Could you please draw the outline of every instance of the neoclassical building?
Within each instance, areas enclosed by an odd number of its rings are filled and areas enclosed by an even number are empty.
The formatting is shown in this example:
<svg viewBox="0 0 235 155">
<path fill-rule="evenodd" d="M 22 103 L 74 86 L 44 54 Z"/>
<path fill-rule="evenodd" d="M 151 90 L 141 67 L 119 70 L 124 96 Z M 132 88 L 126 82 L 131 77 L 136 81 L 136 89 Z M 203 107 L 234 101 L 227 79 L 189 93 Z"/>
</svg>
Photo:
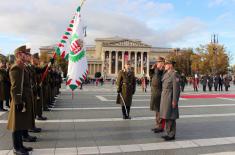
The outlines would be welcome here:
<svg viewBox="0 0 235 155">
<path fill-rule="evenodd" d="M 116 77 L 119 71 L 124 68 L 125 61 L 129 60 L 131 61 L 131 65 L 137 77 L 141 77 L 144 74 L 148 76 L 149 70 L 152 64 L 154 64 L 158 56 L 166 57 L 170 53 L 176 50 L 172 48 L 167 48 L 153 47 L 139 40 L 128 39 L 124 38 L 115 37 L 113 38 L 97 38 L 95 41 L 95 45 L 87 46 L 87 53 L 89 73 L 88 76 L 93 78 L 96 72 L 101 72 L 103 77 L 108 78 Z M 54 49 L 54 46 L 45 46 L 40 48 L 40 52 L 52 53 Z M 178 48 L 177 51 L 181 51 Z"/>
</svg>

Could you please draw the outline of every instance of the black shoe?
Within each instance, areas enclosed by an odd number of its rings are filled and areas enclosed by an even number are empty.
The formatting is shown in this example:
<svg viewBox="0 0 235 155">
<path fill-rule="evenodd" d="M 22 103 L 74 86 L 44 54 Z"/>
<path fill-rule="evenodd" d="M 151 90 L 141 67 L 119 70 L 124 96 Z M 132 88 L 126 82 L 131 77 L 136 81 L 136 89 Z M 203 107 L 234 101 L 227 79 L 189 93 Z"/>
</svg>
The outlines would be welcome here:
<svg viewBox="0 0 235 155">
<path fill-rule="evenodd" d="M 167 136 L 165 136 L 164 140 L 167 141 L 175 140 L 175 136 L 171 137 Z"/>
<path fill-rule="evenodd" d="M 169 136 L 165 135 L 162 135 L 164 136 L 162 136 L 160 137 L 164 139 Z"/>
<path fill-rule="evenodd" d="M 49 108 L 45 108 L 42 110 L 46 111 L 50 111 L 50 109 Z"/>
<path fill-rule="evenodd" d="M 37 127 L 34 128 L 29 130 L 29 132 L 37 133 L 41 132 L 42 129 L 40 128 L 35 128 Z"/>
<path fill-rule="evenodd" d="M 23 142 L 36 142 L 37 138 L 38 137 L 32 136 L 27 136 L 29 137 L 25 137 L 21 138 L 23 139 Z"/>
<path fill-rule="evenodd" d="M 0 111 L 1 111 L 5 112 L 9 110 L 2 108 L 4 109 L 0 109 Z"/>
<path fill-rule="evenodd" d="M 126 116 L 126 119 L 131 119 L 131 117 L 130 116 Z"/>
<path fill-rule="evenodd" d="M 39 116 L 35 119 L 40 120 L 47 120 L 47 117 Z"/>
<path fill-rule="evenodd" d="M 33 150 L 33 148 L 31 147 L 27 147 L 23 146 L 22 148 L 26 151 L 28 152 Z"/>
<path fill-rule="evenodd" d="M 28 151 L 27 151 L 22 148 L 18 149 L 13 149 L 14 154 L 17 155 L 29 155 Z"/>
<path fill-rule="evenodd" d="M 152 132 L 156 133 L 160 133 L 164 131 L 162 128 L 154 128 L 156 129 Z"/>
</svg>

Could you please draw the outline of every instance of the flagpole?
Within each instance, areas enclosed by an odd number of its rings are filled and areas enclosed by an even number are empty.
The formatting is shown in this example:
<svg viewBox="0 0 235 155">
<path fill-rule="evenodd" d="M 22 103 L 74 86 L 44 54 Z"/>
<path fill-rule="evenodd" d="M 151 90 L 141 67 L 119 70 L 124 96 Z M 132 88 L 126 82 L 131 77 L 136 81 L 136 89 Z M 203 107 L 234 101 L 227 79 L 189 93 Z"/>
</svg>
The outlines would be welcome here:
<svg viewBox="0 0 235 155">
<path fill-rule="evenodd" d="M 52 65 L 50 61 L 49 64 L 48 64 L 46 69 L 44 73 L 43 74 L 41 81 L 41 85 L 47 75 L 48 73 L 49 67 Z M 81 9 L 84 4 L 85 0 L 80 0 L 80 5 Z M 56 57 L 56 52 L 54 52 L 52 58 L 53 59 L 57 58 Z"/>
</svg>

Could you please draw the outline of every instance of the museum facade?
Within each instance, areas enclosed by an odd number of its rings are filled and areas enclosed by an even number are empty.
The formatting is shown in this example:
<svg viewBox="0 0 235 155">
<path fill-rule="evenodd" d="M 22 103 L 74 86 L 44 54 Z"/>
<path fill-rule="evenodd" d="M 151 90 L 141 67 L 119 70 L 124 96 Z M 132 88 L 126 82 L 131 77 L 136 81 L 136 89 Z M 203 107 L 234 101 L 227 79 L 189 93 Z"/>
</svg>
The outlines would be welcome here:
<svg viewBox="0 0 235 155">
<path fill-rule="evenodd" d="M 124 38 L 115 37 L 113 38 L 99 38 L 95 39 L 95 45 L 87 46 L 87 51 L 88 67 L 89 71 L 88 76 L 93 78 L 96 72 L 100 72 L 104 78 L 113 78 L 117 77 L 118 72 L 124 68 L 125 61 L 131 60 L 131 65 L 136 76 L 140 77 L 144 75 L 148 76 L 150 67 L 155 63 L 158 56 L 165 57 L 171 53 L 177 51 L 173 48 L 167 48 L 153 47 L 139 40 L 128 39 Z M 54 46 L 45 46 L 40 48 L 40 53 L 45 52 L 49 53 L 49 54 L 54 52 Z M 178 52 L 182 50 L 177 49 Z"/>
</svg>

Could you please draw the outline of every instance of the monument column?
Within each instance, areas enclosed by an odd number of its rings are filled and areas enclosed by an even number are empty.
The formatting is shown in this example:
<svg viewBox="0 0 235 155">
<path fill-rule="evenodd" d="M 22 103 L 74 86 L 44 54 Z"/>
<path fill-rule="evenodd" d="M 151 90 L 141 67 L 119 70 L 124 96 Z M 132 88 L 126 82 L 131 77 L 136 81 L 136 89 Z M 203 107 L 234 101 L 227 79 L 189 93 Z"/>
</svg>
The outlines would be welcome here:
<svg viewBox="0 0 235 155">
<path fill-rule="evenodd" d="M 141 52 L 141 76 L 143 73 L 143 52 Z"/>
<path fill-rule="evenodd" d="M 117 76 L 118 72 L 118 53 L 119 52 L 115 51 L 116 56 L 115 63 L 115 73 Z"/>
<path fill-rule="evenodd" d="M 135 68 L 134 66 L 135 76 L 137 73 L 137 52 L 133 52 L 135 53 Z"/>
<path fill-rule="evenodd" d="M 109 51 L 109 74 L 111 74 L 111 57 L 112 53 L 113 52 Z"/>
<path fill-rule="evenodd" d="M 122 69 L 124 69 L 124 53 L 126 52 L 122 51 Z"/>
<path fill-rule="evenodd" d="M 150 66 L 149 61 L 149 52 L 147 52 L 147 76 L 149 76 L 149 64 Z"/>
</svg>

